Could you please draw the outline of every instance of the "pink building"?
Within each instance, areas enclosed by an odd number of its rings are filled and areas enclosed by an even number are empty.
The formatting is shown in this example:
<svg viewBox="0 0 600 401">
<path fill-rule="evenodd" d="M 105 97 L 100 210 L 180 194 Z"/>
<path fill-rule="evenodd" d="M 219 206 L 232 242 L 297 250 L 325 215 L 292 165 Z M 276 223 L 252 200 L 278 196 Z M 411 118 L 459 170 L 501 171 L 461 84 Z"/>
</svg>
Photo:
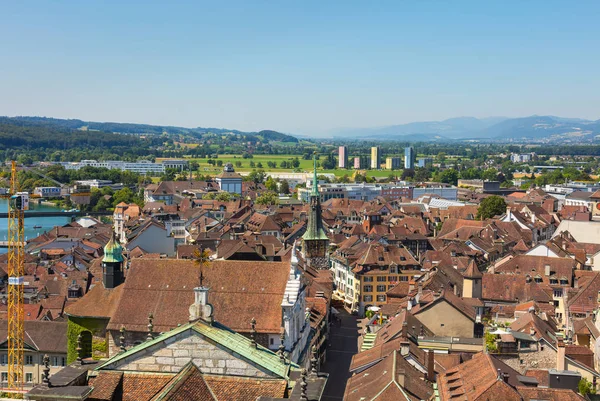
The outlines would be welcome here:
<svg viewBox="0 0 600 401">
<path fill-rule="evenodd" d="M 339 160 L 338 167 L 341 168 L 347 168 L 347 157 L 348 159 L 347 150 L 347 146 L 340 146 L 339 149 Z"/>
</svg>

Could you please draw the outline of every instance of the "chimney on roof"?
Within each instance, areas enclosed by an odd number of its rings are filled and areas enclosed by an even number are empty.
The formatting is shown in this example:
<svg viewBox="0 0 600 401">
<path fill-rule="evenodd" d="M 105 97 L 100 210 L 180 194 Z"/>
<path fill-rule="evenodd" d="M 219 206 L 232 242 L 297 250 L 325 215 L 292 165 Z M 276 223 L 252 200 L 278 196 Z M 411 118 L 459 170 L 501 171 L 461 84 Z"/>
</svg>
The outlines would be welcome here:
<svg viewBox="0 0 600 401">
<path fill-rule="evenodd" d="M 545 276 L 550 276 L 550 265 L 548 264 L 547 263 L 544 267 Z"/>
<path fill-rule="evenodd" d="M 512 219 L 511 207 L 509 206 L 507 206 L 506 210 L 506 214 L 508 221 L 511 221 Z"/>
<path fill-rule="evenodd" d="M 508 373 L 504 372 L 503 374 L 502 372 L 502 377 L 504 382 L 507 383 L 508 383 L 509 375 Z"/>
<path fill-rule="evenodd" d="M 560 371 L 564 371 L 565 369 L 565 365 L 566 351 L 564 343 L 561 337 L 558 339 L 557 348 L 557 360 L 556 369 Z"/>
<path fill-rule="evenodd" d="M 410 350 L 410 344 L 409 340 L 405 338 L 405 339 L 402 340 L 400 344 L 400 353 L 402 356 L 406 356 L 409 354 Z"/>
<path fill-rule="evenodd" d="M 398 369 L 397 372 L 397 383 L 402 387 L 406 386 L 405 385 L 405 370 L 403 369 Z"/>
<path fill-rule="evenodd" d="M 190 306 L 189 311 L 189 318 L 190 322 L 196 321 L 201 319 L 210 324 L 212 324 L 213 320 L 213 307 L 208 301 L 208 296 L 209 288 L 203 286 L 194 288 L 194 294 L 195 298 L 194 303 Z"/>
<path fill-rule="evenodd" d="M 406 318 L 402 324 L 401 335 L 402 338 L 408 338 L 408 325 L 406 320 Z"/>
<path fill-rule="evenodd" d="M 427 380 L 431 382 L 435 382 L 434 359 L 434 351 L 432 350 L 428 350 L 427 355 Z"/>
</svg>

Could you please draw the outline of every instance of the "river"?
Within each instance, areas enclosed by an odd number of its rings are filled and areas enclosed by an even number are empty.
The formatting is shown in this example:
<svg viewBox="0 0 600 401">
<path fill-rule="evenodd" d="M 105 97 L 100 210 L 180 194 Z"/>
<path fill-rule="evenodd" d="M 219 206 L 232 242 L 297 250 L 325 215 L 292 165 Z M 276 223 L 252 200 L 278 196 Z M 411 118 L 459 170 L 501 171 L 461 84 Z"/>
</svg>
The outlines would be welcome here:
<svg viewBox="0 0 600 401">
<path fill-rule="evenodd" d="M 25 240 L 34 238 L 56 226 L 61 226 L 66 224 L 70 221 L 70 217 L 43 217 L 33 218 L 25 218 Z M 52 206 L 42 205 L 38 205 L 36 200 L 30 200 L 30 212 L 53 211 L 60 211 L 60 209 Z M 7 219 L 0 219 L 0 240 L 7 240 L 8 232 L 8 223 Z M 0 212 L 4 213 L 8 212 L 8 199 L 0 199 Z M 0 248 L 0 254 L 8 252 L 6 248 Z M 34 226 L 41 226 L 41 228 L 34 228 Z"/>
</svg>

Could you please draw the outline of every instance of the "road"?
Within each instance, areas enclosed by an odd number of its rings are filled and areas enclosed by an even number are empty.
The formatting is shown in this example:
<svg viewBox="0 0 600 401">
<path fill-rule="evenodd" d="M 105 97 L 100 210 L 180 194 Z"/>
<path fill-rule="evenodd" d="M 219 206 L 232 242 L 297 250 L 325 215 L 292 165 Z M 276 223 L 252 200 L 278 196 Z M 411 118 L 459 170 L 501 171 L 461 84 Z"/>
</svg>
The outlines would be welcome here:
<svg viewBox="0 0 600 401">
<path fill-rule="evenodd" d="M 358 344 L 357 346 L 359 330 L 357 318 L 351 315 L 342 308 L 338 308 L 341 321 L 341 327 L 337 327 L 336 323 L 332 323 L 330 335 L 330 345 L 327 352 L 327 361 L 321 369 L 329 374 L 329 378 L 321 400 L 325 401 L 342 400 L 344 393 L 347 381 L 350 375 L 348 370 L 351 362 L 352 356 L 357 353 Z"/>
</svg>

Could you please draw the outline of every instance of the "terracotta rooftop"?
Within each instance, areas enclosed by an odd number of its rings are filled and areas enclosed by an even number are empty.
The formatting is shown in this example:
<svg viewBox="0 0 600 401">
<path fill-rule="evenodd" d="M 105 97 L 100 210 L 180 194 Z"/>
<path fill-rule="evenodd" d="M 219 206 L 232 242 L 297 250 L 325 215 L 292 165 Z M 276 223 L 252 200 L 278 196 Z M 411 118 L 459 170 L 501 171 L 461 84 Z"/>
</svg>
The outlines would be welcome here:
<svg viewBox="0 0 600 401">
<path fill-rule="evenodd" d="M 519 373 L 495 358 L 488 354 L 478 353 L 471 360 L 461 364 L 449 370 L 444 374 L 439 376 L 437 381 L 441 401 L 448 401 L 453 400 L 460 401 L 521 401 L 521 397 L 513 387 L 514 385 L 518 384 L 516 377 Z M 508 384 L 498 377 L 498 369 L 503 373 L 508 374 Z"/>
<path fill-rule="evenodd" d="M 257 320 L 256 331 L 262 333 L 279 333 L 281 325 L 281 306 L 290 269 L 290 263 L 238 261 L 224 261 L 216 260 L 203 269 L 204 285 L 210 286 L 209 301 L 213 306 L 216 320 L 236 331 L 245 332 L 250 331 L 250 322 L 253 317 Z M 199 269 L 192 260 L 156 259 L 133 259 L 131 264 L 120 301 L 108 326 L 108 330 L 118 330 L 123 326 L 132 331 L 146 331 L 148 313 L 153 312 L 155 330 L 159 332 L 166 331 L 188 322 L 189 307 L 194 301 L 193 288 L 199 285 Z"/>
</svg>

